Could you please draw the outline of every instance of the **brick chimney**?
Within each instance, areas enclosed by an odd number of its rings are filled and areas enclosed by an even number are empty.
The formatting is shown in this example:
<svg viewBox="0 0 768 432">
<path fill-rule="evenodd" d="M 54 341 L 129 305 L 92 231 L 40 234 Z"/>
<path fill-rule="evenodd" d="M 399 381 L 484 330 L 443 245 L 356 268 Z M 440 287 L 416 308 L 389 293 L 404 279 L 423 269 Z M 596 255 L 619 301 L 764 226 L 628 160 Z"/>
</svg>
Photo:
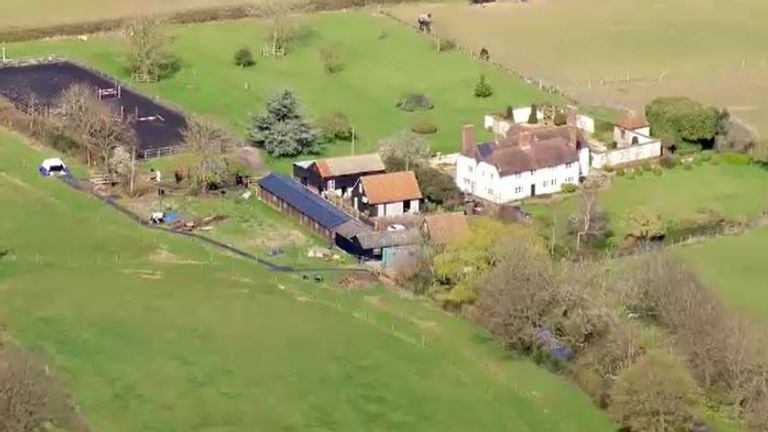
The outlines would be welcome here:
<svg viewBox="0 0 768 432">
<path fill-rule="evenodd" d="M 473 154 L 475 141 L 474 138 L 474 125 L 469 124 L 462 127 L 462 140 L 461 153 L 465 155 L 469 155 Z"/>
<path fill-rule="evenodd" d="M 568 144 L 576 148 L 578 148 L 578 128 L 574 126 L 569 126 L 568 129 Z"/>
<path fill-rule="evenodd" d="M 529 131 L 523 131 L 518 136 L 518 142 L 521 149 L 525 151 L 530 151 L 534 140 L 533 134 Z"/>
<path fill-rule="evenodd" d="M 571 105 L 567 105 L 565 109 L 566 117 L 566 125 L 576 127 L 577 125 L 577 110 L 575 106 Z"/>
</svg>

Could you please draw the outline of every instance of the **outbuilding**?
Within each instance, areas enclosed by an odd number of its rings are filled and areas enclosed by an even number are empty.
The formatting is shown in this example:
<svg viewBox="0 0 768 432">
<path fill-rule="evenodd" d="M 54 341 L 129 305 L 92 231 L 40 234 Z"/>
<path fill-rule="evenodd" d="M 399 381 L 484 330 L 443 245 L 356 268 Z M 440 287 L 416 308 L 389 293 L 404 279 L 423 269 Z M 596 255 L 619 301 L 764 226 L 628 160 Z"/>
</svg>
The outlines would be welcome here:
<svg viewBox="0 0 768 432">
<path fill-rule="evenodd" d="M 38 169 L 41 175 L 47 176 L 62 175 L 69 175 L 69 170 L 62 160 L 58 158 L 49 158 L 44 160 L 41 164 Z"/>
</svg>

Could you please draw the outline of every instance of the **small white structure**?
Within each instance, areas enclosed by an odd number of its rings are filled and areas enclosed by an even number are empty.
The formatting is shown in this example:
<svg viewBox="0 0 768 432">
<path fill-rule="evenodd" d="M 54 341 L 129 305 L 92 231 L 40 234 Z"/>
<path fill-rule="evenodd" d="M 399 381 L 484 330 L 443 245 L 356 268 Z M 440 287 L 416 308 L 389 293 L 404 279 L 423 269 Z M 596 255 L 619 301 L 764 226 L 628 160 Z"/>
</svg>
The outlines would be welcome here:
<svg viewBox="0 0 768 432">
<path fill-rule="evenodd" d="M 643 116 L 632 111 L 625 111 L 614 127 L 613 138 L 616 148 L 610 149 L 602 147 L 593 146 L 592 166 L 595 168 L 612 167 L 660 157 L 662 153 L 661 141 L 650 136 L 650 126 Z"/>
<path fill-rule="evenodd" d="M 69 175 L 69 170 L 62 160 L 58 158 L 48 158 L 43 161 L 38 169 L 41 174 L 45 176 L 64 175 Z"/>
<path fill-rule="evenodd" d="M 577 184 L 589 174 L 590 151 L 587 140 L 575 125 L 530 128 L 518 125 L 510 126 L 502 137 L 490 142 L 475 144 L 473 125 L 466 125 L 462 131 L 462 149 L 457 159 L 456 176 L 456 184 L 462 191 L 499 204 L 541 194 L 550 194 L 560 192 L 563 184 Z"/>
</svg>

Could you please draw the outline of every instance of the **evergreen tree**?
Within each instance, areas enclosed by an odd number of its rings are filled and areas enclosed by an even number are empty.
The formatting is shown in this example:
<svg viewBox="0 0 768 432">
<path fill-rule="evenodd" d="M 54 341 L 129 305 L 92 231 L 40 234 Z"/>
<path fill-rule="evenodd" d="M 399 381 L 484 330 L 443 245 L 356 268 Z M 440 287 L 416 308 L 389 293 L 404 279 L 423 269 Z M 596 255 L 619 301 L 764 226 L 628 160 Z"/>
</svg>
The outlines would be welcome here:
<svg viewBox="0 0 768 432">
<path fill-rule="evenodd" d="M 287 156 L 293 156 L 303 153 L 319 153 L 319 134 L 299 113 L 299 104 L 294 94 L 287 90 L 268 99 L 266 103 L 266 113 L 255 116 L 252 121 L 252 125 L 248 133 L 249 142 L 256 147 L 265 149 L 270 155 L 278 157 Z"/>
<path fill-rule="evenodd" d="M 532 104 L 531 106 L 531 110 L 528 121 L 529 124 L 537 124 L 538 122 L 538 108 L 536 104 Z"/>
<path fill-rule="evenodd" d="M 475 96 L 481 98 L 485 98 L 489 97 L 493 94 L 493 90 L 486 80 L 484 75 L 480 75 L 480 81 L 476 84 L 474 92 Z"/>
</svg>

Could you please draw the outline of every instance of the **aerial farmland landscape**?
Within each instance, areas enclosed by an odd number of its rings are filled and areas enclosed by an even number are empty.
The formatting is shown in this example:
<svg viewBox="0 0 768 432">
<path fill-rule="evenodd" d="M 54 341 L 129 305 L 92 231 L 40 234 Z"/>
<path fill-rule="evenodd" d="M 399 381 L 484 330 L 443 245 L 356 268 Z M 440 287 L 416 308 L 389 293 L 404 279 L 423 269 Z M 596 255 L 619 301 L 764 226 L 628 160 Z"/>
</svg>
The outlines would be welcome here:
<svg viewBox="0 0 768 432">
<path fill-rule="evenodd" d="M 756 0 L 613 0 L 382 1 L 332 0 L 189 0 L 109 2 L 90 0 L 5 0 L 0 27 L 0 432 L 181 431 L 489 431 L 768 432 L 768 201 L 768 72 L 763 42 L 768 5 Z"/>
</svg>

